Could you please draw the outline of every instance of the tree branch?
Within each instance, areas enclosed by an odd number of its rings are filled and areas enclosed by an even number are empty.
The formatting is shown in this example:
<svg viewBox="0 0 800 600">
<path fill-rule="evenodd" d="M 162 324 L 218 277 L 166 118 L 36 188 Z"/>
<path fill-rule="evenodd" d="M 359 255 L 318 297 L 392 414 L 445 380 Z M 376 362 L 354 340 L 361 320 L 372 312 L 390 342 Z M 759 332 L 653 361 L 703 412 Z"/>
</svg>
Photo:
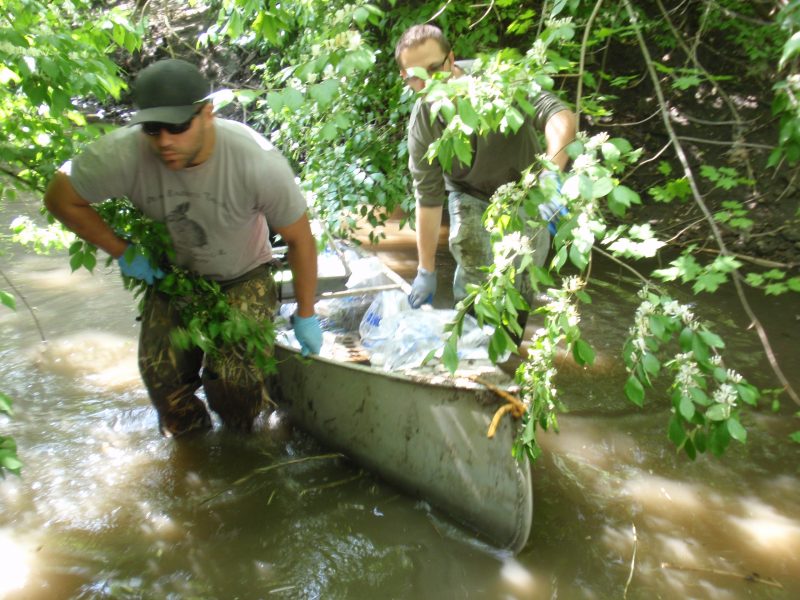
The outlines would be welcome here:
<svg viewBox="0 0 800 600">
<path fill-rule="evenodd" d="M 641 50 L 661 108 L 663 122 L 676 151 L 677 156 L 683 167 L 695 201 L 704 215 L 711 231 L 712 235 L 718 246 L 722 255 L 733 257 L 732 253 L 728 250 L 711 212 L 703 200 L 692 172 L 689 162 L 678 137 L 673 129 L 666 101 L 656 72 L 653 66 L 653 61 L 639 25 L 638 17 L 629 0 L 623 0 Z M 731 275 L 740 303 L 756 330 L 773 371 L 789 396 L 796 404 L 800 405 L 800 398 L 782 371 L 770 343 L 764 327 L 750 305 L 746 297 L 741 276 L 737 270 L 733 270 Z"/>
</svg>

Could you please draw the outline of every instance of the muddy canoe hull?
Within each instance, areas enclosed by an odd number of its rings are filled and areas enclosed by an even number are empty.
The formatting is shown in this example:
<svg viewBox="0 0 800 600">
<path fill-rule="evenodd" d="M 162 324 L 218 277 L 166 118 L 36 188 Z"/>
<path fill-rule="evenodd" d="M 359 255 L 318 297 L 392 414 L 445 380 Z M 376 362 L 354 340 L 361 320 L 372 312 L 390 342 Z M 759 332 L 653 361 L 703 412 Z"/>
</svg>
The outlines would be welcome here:
<svg viewBox="0 0 800 600">
<path fill-rule="evenodd" d="M 354 461 L 409 494 L 427 501 L 496 546 L 518 552 L 524 547 L 530 533 L 533 507 L 531 472 L 527 459 L 519 462 L 511 456 L 515 423 L 505 417 L 491 440 L 486 435 L 492 416 L 500 405 L 493 393 L 475 384 L 457 387 L 448 382 L 433 384 L 347 362 L 335 362 L 321 357 L 299 360 L 296 350 L 277 345 L 276 356 L 280 362 L 274 392 L 279 402 L 287 408 L 293 422 L 327 445 L 342 452 Z"/>
</svg>

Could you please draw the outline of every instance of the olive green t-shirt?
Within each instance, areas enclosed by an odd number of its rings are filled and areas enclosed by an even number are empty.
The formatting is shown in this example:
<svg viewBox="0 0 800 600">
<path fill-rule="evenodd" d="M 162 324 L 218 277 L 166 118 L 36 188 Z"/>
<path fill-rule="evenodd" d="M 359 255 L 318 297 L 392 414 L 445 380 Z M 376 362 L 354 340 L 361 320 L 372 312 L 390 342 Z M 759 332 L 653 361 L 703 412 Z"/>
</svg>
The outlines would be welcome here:
<svg viewBox="0 0 800 600">
<path fill-rule="evenodd" d="M 270 228 L 289 226 L 306 213 L 307 204 L 288 162 L 263 136 L 241 123 L 215 118 L 215 142 L 212 155 L 201 164 L 176 171 L 168 170 L 154 152 L 139 126 L 121 127 L 88 146 L 85 151 L 73 159 L 69 175 L 71 183 L 79 195 L 92 204 L 114 197 L 126 197 L 147 216 L 156 221 L 165 222 L 176 252 L 176 264 L 200 275 L 219 281 L 231 280 L 269 261 L 273 254 L 268 240 Z"/>
<path fill-rule="evenodd" d="M 516 133 L 494 133 L 479 137 L 474 133 L 471 140 L 473 151 L 471 165 L 466 165 L 454 158 L 450 172 L 445 172 L 437 159 L 430 163 L 425 156 L 430 144 L 439 138 L 447 125 L 440 114 L 431 123 L 431 105 L 422 98 L 418 99 L 412 111 L 408 131 L 409 164 L 416 200 L 423 206 L 441 206 L 451 191 L 463 192 L 487 201 L 500 185 L 519 180 L 523 170 L 530 166 L 543 151 L 537 137 L 551 116 L 568 107 L 552 93 L 543 92 L 532 101 L 536 111 L 536 116 L 526 115 L 524 123 Z M 473 61 L 464 61 L 455 63 L 468 72 Z"/>
</svg>

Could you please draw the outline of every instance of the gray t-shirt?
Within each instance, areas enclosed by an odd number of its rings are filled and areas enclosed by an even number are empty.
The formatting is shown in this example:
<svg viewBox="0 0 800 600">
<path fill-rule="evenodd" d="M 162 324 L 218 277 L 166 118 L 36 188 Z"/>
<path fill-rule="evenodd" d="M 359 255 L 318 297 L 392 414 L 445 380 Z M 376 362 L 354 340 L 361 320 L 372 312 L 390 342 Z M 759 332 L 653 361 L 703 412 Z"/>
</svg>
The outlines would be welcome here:
<svg viewBox="0 0 800 600">
<path fill-rule="evenodd" d="M 268 240 L 269 227 L 278 228 L 292 224 L 306 212 L 307 205 L 286 159 L 262 136 L 241 123 L 215 118 L 215 142 L 212 155 L 201 164 L 177 171 L 166 169 L 138 127 L 122 127 L 94 142 L 72 161 L 70 180 L 77 193 L 90 203 L 97 203 L 113 197 L 126 197 L 149 218 L 166 223 L 176 252 L 176 264 L 202 276 L 221 281 L 233 279 L 270 260 L 273 254 Z"/>
<path fill-rule="evenodd" d="M 467 166 L 454 158 L 450 172 L 446 173 L 436 158 L 431 164 L 425 156 L 430 144 L 441 136 L 447 124 L 441 114 L 431 122 L 431 105 L 422 98 L 418 99 L 412 111 L 408 131 L 409 165 L 416 199 L 423 206 L 441 206 L 450 191 L 463 192 L 487 201 L 498 187 L 506 183 L 519 180 L 522 171 L 531 165 L 542 150 L 536 132 L 542 132 L 549 118 L 568 107 L 550 92 L 543 92 L 533 100 L 533 104 L 537 111 L 536 117 L 526 116 L 524 123 L 516 133 L 505 134 L 498 132 L 479 137 L 475 133 L 471 137 L 473 152 L 471 165 Z M 474 61 L 458 61 L 457 65 L 469 72 Z"/>
</svg>

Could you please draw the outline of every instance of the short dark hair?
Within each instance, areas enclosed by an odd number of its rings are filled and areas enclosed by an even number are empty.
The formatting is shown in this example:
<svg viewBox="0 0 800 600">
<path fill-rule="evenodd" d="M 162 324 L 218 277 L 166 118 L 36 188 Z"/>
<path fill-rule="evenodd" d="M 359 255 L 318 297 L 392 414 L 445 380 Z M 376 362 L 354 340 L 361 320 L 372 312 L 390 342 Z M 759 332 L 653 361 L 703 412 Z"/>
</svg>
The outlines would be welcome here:
<svg viewBox="0 0 800 600">
<path fill-rule="evenodd" d="M 403 51 L 409 48 L 415 47 L 431 39 L 435 40 L 445 54 L 449 55 L 451 49 L 451 45 L 446 39 L 441 29 L 435 25 L 429 24 L 419 24 L 411 27 L 402 34 L 397 43 L 395 50 L 395 59 L 398 65 L 402 68 L 403 66 L 399 57 Z"/>
</svg>

